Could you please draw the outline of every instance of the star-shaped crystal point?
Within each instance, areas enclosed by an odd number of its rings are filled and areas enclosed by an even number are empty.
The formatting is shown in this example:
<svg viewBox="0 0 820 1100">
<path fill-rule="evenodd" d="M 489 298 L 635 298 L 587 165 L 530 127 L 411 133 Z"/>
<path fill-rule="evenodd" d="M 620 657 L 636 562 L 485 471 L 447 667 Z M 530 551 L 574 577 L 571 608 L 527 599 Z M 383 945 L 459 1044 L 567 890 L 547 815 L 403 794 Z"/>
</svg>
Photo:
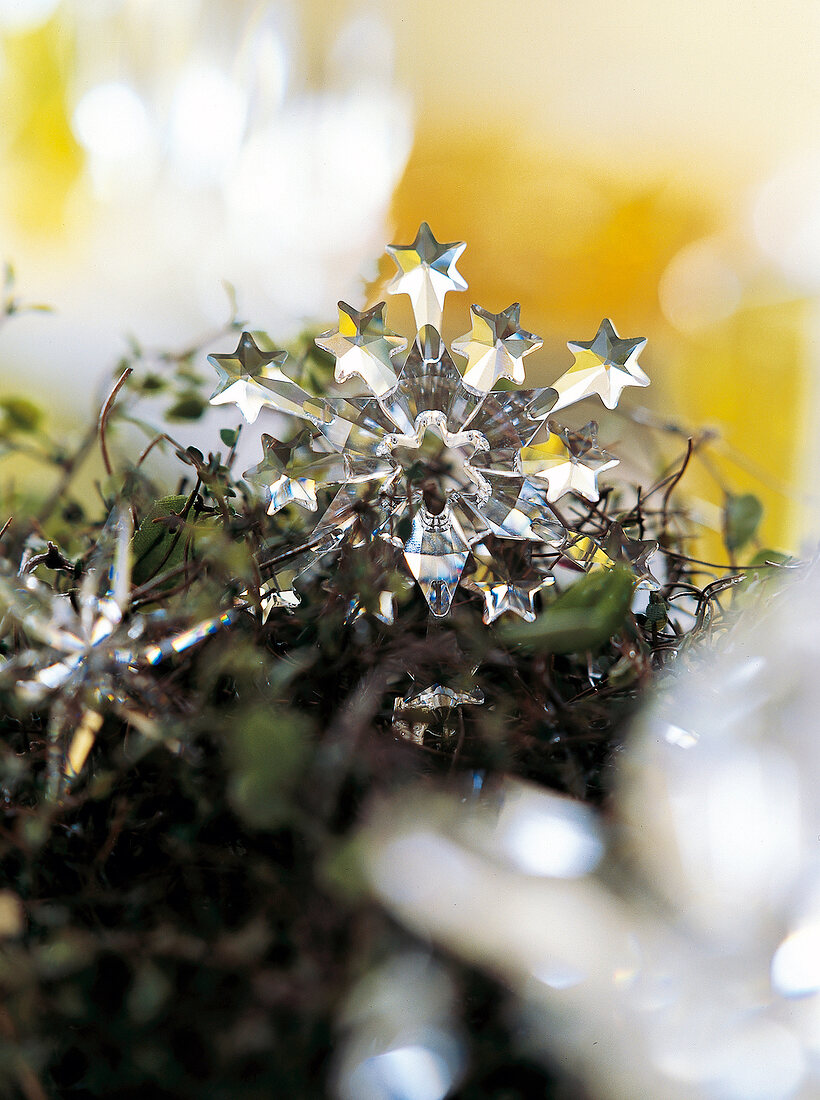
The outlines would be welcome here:
<svg viewBox="0 0 820 1100">
<path fill-rule="evenodd" d="M 551 443 L 537 445 L 524 448 L 521 453 L 521 465 L 525 474 L 536 483 L 544 482 L 548 485 L 547 500 L 552 504 L 569 491 L 574 491 L 593 503 L 600 498 L 597 482 L 598 475 L 618 464 L 618 460 L 598 447 L 597 438 L 598 424 L 592 420 L 579 430 L 567 429 L 550 420 L 549 429 L 564 445 L 563 451 L 558 454 Z"/>
<path fill-rule="evenodd" d="M 321 334 L 316 339 L 317 346 L 336 357 L 335 375 L 336 381 L 342 383 L 355 376 L 360 377 L 374 395 L 381 396 L 393 388 L 398 380 L 391 361 L 392 356 L 405 349 L 407 345 L 406 340 L 385 328 L 384 321 L 385 302 L 381 302 L 368 311 L 360 312 L 340 300 L 338 304 L 339 316 L 338 328 Z"/>
<path fill-rule="evenodd" d="M 219 377 L 219 382 L 210 399 L 211 404 L 217 405 L 235 403 L 249 423 L 255 422 L 262 407 L 269 403 L 270 391 L 267 383 L 286 383 L 298 389 L 283 373 L 280 368 L 287 357 L 286 351 L 264 352 L 256 344 L 251 333 L 243 332 L 235 351 L 229 355 L 209 355 L 208 359 L 215 368 Z"/>
<path fill-rule="evenodd" d="M 287 468 L 293 449 L 292 445 L 284 444 L 264 432 L 261 438 L 264 456 L 261 462 L 244 473 L 243 476 L 247 482 L 261 490 L 261 494 L 267 506 L 267 515 L 273 515 L 288 504 L 295 503 L 308 510 L 317 510 L 316 489 L 316 481 L 310 477 L 294 477 L 289 475 Z"/>
<path fill-rule="evenodd" d="M 476 568 L 466 583 L 467 587 L 481 594 L 485 604 L 482 620 L 489 625 L 505 612 L 515 613 L 527 621 L 533 621 L 536 616 L 534 602 L 536 594 L 546 587 L 553 585 L 555 580 L 551 573 L 537 571 L 533 568 L 531 550 L 527 544 L 512 544 L 506 554 L 498 544 L 480 543 L 471 548 Z"/>
<path fill-rule="evenodd" d="M 259 592 L 261 622 L 265 624 L 273 610 L 282 608 L 293 611 L 301 602 L 299 595 L 292 589 L 284 589 L 280 588 L 275 578 L 271 578 L 261 584 Z"/>
<path fill-rule="evenodd" d="M 418 331 L 428 324 L 440 331 L 445 297 L 448 292 L 466 290 L 468 285 L 456 268 L 456 263 L 466 247 L 464 242 L 441 243 L 436 240 L 428 224 L 424 221 L 420 226 L 413 242 L 407 245 L 389 245 L 387 251 L 393 258 L 398 268 L 398 273 L 388 287 L 389 294 L 407 294 L 411 298 L 416 324 Z"/>
<path fill-rule="evenodd" d="M 482 392 L 490 391 L 500 379 L 504 378 L 520 384 L 524 382 L 525 374 L 523 363 L 524 357 L 542 346 L 542 340 L 534 334 L 521 329 L 519 324 L 520 304 L 514 303 L 498 314 L 494 314 L 476 305 L 471 306 L 472 330 L 452 343 L 453 350 L 469 359 L 464 376 L 464 383 Z"/>
<path fill-rule="evenodd" d="M 370 613 L 377 619 L 387 626 L 394 624 L 396 613 L 396 601 L 394 593 L 388 590 L 383 590 L 376 595 L 375 599 L 366 605 L 358 596 L 349 602 L 345 620 L 346 624 L 352 623 L 363 617 L 366 613 Z"/>
<path fill-rule="evenodd" d="M 554 412 L 589 396 L 597 394 L 608 409 L 615 409 L 624 388 L 628 386 L 646 387 L 650 381 L 636 360 L 647 342 L 645 338 L 620 339 L 610 319 L 603 319 L 594 339 L 588 342 L 572 341 L 567 344 L 575 357 L 575 363 L 552 386 L 560 395 L 554 407 Z"/>
<path fill-rule="evenodd" d="M 447 515 L 433 516 L 422 506 L 413 518 L 411 534 L 404 545 L 404 557 L 408 568 L 416 580 L 431 610 L 436 617 L 442 617 L 448 614 L 469 554 L 469 547 L 456 526 L 449 522 Z"/>
<path fill-rule="evenodd" d="M 612 562 L 622 562 L 629 565 L 637 575 L 639 585 L 653 589 L 659 588 L 660 584 L 648 565 L 648 559 L 659 549 L 657 540 L 634 539 L 627 535 L 620 523 L 613 523 L 603 544 L 603 549 Z"/>
</svg>

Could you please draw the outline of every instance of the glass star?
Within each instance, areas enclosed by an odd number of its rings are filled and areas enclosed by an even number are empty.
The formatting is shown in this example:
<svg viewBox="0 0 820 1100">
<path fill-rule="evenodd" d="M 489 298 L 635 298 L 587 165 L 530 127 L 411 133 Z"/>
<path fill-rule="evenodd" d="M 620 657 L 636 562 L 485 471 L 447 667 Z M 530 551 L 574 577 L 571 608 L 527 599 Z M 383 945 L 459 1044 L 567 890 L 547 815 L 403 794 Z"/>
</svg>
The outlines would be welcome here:
<svg viewBox="0 0 820 1100">
<path fill-rule="evenodd" d="M 252 485 L 259 488 L 264 501 L 267 505 L 267 515 L 273 515 L 288 504 L 295 503 L 308 510 L 317 510 L 316 489 L 316 481 L 309 477 L 292 477 L 285 471 L 295 446 L 282 443 L 264 432 L 261 438 L 264 456 L 261 462 L 244 473 L 243 477 Z"/>
<path fill-rule="evenodd" d="M 398 267 L 398 273 L 388 287 L 388 292 L 392 294 L 404 293 L 410 295 L 417 329 L 421 329 L 428 324 L 440 331 L 445 297 L 449 291 L 462 291 L 467 289 L 467 284 L 456 268 L 456 263 L 466 247 L 464 242 L 441 243 L 436 240 L 428 224 L 422 221 L 413 243 L 406 245 L 391 245 L 386 248 Z"/>
<path fill-rule="evenodd" d="M 491 391 L 499 379 L 505 378 L 520 384 L 524 382 L 525 373 L 523 363 L 524 357 L 542 346 L 542 339 L 519 327 L 520 303 L 514 303 L 498 314 L 494 314 L 476 305 L 471 306 L 472 330 L 452 343 L 453 350 L 469 359 L 464 376 L 465 384 L 483 392 Z"/>
<path fill-rule="evenodd" d="M 259 349 L 250 333 L 243 331 L 235 351 L 229 355 L 209 355 L 208 359 L 216 369 L 220 380 L 209 402 L 215 405 L 235 403 L 249 423 L 255 422 L 262 407 L 269 403 L 270 392 L 267 383 L 285 383 L 298 389 L 279 369 L 287 357 L 287 352 L 264 352 Z M 280 399 L 285 397 L 286 385 Z"/>
<path fill-rule="evenodd" d="M 484 624 L 490 624 L 505 612 L 511 612 L 528 621 L 533 621 L 536 616 L 534 600 L 537 593 L 555 583 L 555 577 L 546 572 L 537 572 L 533 565 L 531 548 L 526 544 L 512 544 L 503 548 L 496 539 L 493 543 L 479 543 L 471 549 L 477 567 L 465 584 L 483 597 L 485 603 L 483 618 Z"/>
<path fill-rule="evenodd" d="M 321 334 L 316 339 L 317 346 L 336 357 L 335 375 L 336 381 L 342 383 L 355 376 L 359 377 L 377 397 L 395 387 L 397 377 L 390 358 L 407 347 L 407 341 L 384 327 L 385 302 L 381 302 L 368 311 L 360 312 L 340 300 L 338 304 L 339 316 L 338 328 Z"/>
<path fill-rule="evenodd" d="M 636 360 L 646 343 L 646 338 L 621 339 L 618 335 L 611 321 L 604 318 L 595 337 L 589 342 L 568 342 L 568 348 L 574 353 L 575 363 L 552 385 L 559 395 L 553 411 L 558 410 L 596 393 L 608 409 L 614 409 L 624 388 L 628 386 L 646 387 L 650 381 Z"/>
<path fill-rule="evenodd" d="M 605 552 L 612 562 L 622 562 L 628 564 L 637 575 L 639 586 L 657 589 L 661 587 L 648 565 L 648 560 L 658 549 L 658 540 L 644 540 L 634 539 L 627 535 L 619 523 L 613 523 L 602 545 Z"/>
<path fill-rule="evenodd" d="M 535 482 L 547 482 L 547 499 L 551 504 L 570 491 L 574 491 L 593 503 L 600 498 L 597 482 L 598 475 L 618 464 L 618 460 L 598 447 L 597 438 L 598 424 L 592 420 L 579 430 L 568 429 L 550 421 L 549 428 L 564 444 L 564 453 L 556 453 L 551 443 L 524 448 L 521 454 L 522 470 Z"/>
</svg>

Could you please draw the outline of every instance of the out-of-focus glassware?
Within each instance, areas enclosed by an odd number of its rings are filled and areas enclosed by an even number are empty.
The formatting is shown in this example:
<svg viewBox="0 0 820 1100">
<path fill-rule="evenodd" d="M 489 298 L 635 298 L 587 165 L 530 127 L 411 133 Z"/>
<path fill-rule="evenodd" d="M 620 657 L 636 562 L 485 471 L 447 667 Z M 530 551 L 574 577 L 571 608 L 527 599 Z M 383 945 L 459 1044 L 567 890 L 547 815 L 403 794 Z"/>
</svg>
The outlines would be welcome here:
<svg viewBox="0 0 820 1100">
<path fill-rule="evenodd" d="M 716 647 L 693 653 L 663 684 L 629 739 L 613 818 L 607 821 L 582 804 L 513 781 L 486 792 L 480 802 L 426 796 L 380 817 L 368 835 L 367 870 L 375 891 L 413 930 L 506 977 L 518 990 L 528 1046 L 581 1071 L 596 1097 L 658 1096 L 696 1100 L 807 1100 L 820 1094 L 820 867 L 818 856 L 820 761 L 816 716 L 820 708 L 816 672 L 820 652 L 815 623 L 805 611 L 820 599 L 820 577 L 800 578 L 762 621 L 744 623 Z"/>
<path fill-rule="evenodd" d="M 235 287 L 240 313 L 287 338 L 312 318 L 329 314 L 339 290 L 353 291 L 383 232 L 389 200 L 410 149 L 412 123 L 409 103 L 394 82 L 391 35 L 375 14 L 353 14 L 323 46 L 325 77 L 317 78 L 310 68 L 299 5 L 288 0 L 181 0 L 173 5 L 152 0 L 62 0 L 49 24 L 64 56 L 68 124 L 81 155 L 82 171 L 65 198 L 58 231 L 39 238 L 35 227 L 18 225 L 0 205 L 4 248 L 39 296 L 59 307 L 48 337 L 59 331 L 62 356 L 93 381 L 128 331 L 149 342 L 180 342 L 218 327 L 229 309 L 224 283 Z M 37 363 L 37 347 L 26 352 L 34 375 L 53 372 L 53 363 Z M 13 356 L 27 326 L 24 320 L 3 349 Z"/>
</svg>

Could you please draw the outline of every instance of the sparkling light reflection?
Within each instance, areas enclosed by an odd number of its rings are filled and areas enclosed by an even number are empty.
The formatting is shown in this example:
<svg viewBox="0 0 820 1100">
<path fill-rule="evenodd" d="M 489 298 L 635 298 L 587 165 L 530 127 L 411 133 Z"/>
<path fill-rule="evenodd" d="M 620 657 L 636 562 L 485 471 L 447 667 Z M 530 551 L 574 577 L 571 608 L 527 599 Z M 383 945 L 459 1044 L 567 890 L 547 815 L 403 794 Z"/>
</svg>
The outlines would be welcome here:
<svg viewBox="0 0 820 1100">
<path fill-rule="evenodd" d="M 498 849 L 513 865 L 526 874 L 564 878 L 580 877 L 593 870 L 603 854 L 603 844 L 594 815 L 587 807 L 567 799 L 522 787 L 506 797 L 494 831 Z"/>
<path fill-rule="evenodd" d="M 86 93 L 79 101 L 73 114 L 72 123 L 75 135 L 90 155 L 107 160 L 136 160 L 150 145 L 152 138 L 151 123 L 143 101 L 133 88 L 122 82 L 117 81 L 98 85 Z"/>
<path fill-rule="evenodd" d="M 820 991 L 820 924 L 811 924 L 792 931 L 782 942 L 772 958 L 771 972 L 772 984 L 777 992 L 784 996 L 790 997 L 803 996 Z"/>
<path fill-rule="evenodd" d="M 351 1074 L 349 1080 L 350 1096 L 362 1100 L 443 1100 L 450 1090 L 454 1078 L 444 1058 L 424 1046 L 409 1045 L 374 1056 L 361 1063 Z"/>
<path fill-rule="evenodd" d="M 340 1015 L 344 1037 L 338 1052 L 334 1074 L 336 1085 L 334 1094 L 342 1100 L 443 1100 L 460 1077 L 464 1061 L 462 1045 L 453 1021 L 455 990 L 445 966 L 422 951 L 394 954 L 365 974 L 353 988 Z"/>
</svg>

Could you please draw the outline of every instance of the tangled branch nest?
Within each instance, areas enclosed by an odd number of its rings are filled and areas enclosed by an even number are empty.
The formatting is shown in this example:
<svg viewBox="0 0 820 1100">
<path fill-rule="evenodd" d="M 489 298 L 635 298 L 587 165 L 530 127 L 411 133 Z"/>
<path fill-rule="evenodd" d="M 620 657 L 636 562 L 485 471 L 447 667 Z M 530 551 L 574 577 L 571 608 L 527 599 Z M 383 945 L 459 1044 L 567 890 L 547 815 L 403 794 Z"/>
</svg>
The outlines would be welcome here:
<svg viewBox="0 0 820 1100">
<path fill-rule="evenodd" d="M 625 723 L 650 684 L 694 643 L 717 641 L 744 602 L 762 600 L 784 558 L 764 549 L 740 566 L 734 556 L 753 544 L 759 514 L 746 498 L 726 496 L 727 562 L 712 565 L 690 556 L 697 533 L 684 506 L 687 468 L 710 443 L 641 416 L 629 433 L 640 438 L 647 488 L 618 483 L 593 503 L 574 497 L 562 510 L 573 538 L 560 552 L 566 584 L 535 596 L 536 622 L 483 625 L 481 594 L 462 585 L 447 619 L 433 619 L 420 588 L 408 583 L 395 553 L 377 540 L 343 548 L 302 575 L 299 605 L 261 613 L 266 584 L 288 561 L 301 520 L 293 506 L 271 514 L 236 469 L 240 430 L 222 430 L 222 447 L 206 455 L 145 422 L 144 405 L 160 403 L 167 418 L 190 422 L 204 411 L 199 346 L 159 355 L 133 346 L 89 431 L 69 448 L 28 398 L 1 399 L 0 456 L 51 472 L 45 490 L 25 476 L 5 494 L 0 537 L 0 875 L 0 1092 L 10 1095 L 128 1095 L 242 1097 L 322 1095 L 332 1072 L 333 1037 L 352 981 L 409 938 L 375 910 L 357 886 L 353 829 L 370 796 L 420 778 L 451 783 L 465 798 L 510 772 L 586 800 L 604 802 Z M 461 1096 L 529 1096 L 542 1074 L 513 1055 L 501 991 L 455 963 L 447 963 L 463 1004 L 469 1054 Z M 323 393 L 331 388 L 329 361 L 306 336 L 289 348 L 295 382 Z M 635 599 L 641 544 L 656 542 L 658 587 Z M 605 547 L 636 548 L 612 568 L 590 568 Z M 102 467 L 91 489 L 83 471 L 98 448 Z M 385 591 L 399 606 L 392 623 L 378 613 Z M 23 308 L 8 288 L 6 315 Z M 115 435 L 130 457 L 112 456 Z"/>
</svg>

